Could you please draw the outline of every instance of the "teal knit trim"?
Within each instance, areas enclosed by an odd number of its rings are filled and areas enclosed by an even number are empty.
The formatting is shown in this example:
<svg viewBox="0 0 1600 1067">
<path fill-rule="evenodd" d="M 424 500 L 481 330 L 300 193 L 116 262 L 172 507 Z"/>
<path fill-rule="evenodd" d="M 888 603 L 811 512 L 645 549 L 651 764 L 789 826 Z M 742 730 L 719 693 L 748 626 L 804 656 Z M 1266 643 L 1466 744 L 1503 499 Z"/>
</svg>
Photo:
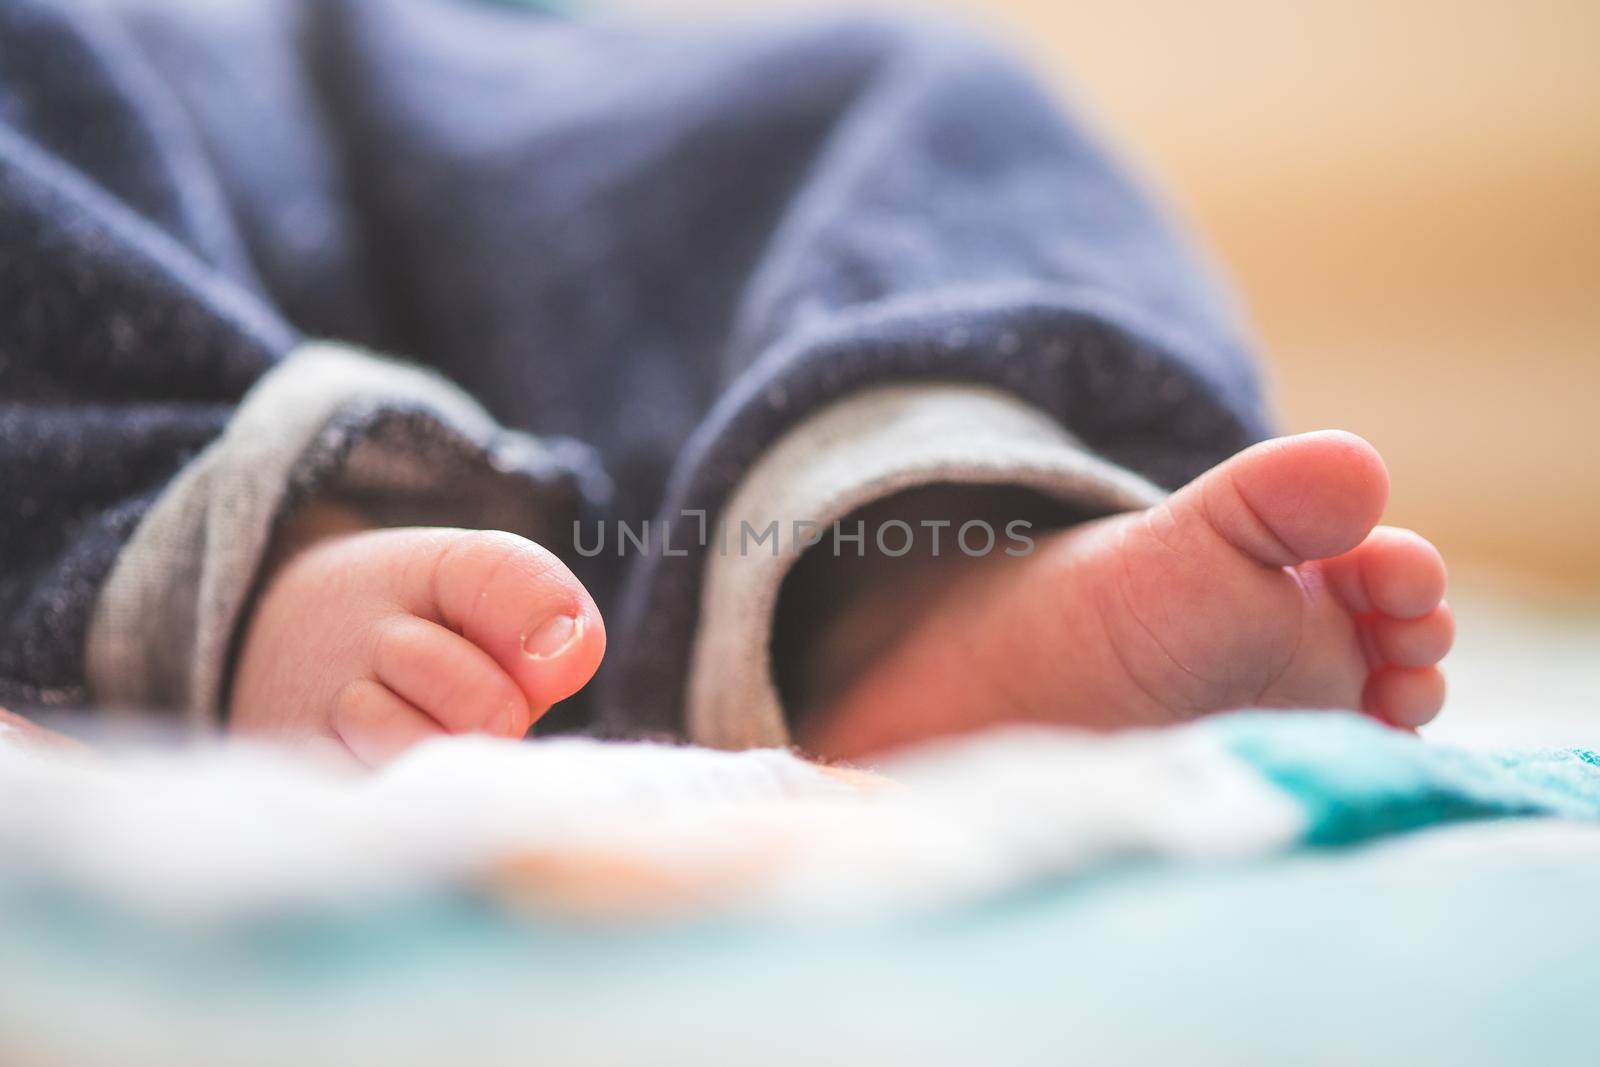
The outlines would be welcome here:
<svg viewBox="0 0 1600 1067">
<path fill-rule="evenodd" d="M 1477 751 L 1432 744 L 1354 713 L 1250 713 L 1215 719 L 1208 725 L 1222 736 L 1226 748 L 1300 803 L 1308 818 L 1306 843 L 1319 846 L 1341 845 L 1432 826 L 1465 821 L 1512 817 L 1559 817 L 1600 821 L 1600 756 L 1580 749 L 1533 749 L 1517 751 Z"/>
</svg>

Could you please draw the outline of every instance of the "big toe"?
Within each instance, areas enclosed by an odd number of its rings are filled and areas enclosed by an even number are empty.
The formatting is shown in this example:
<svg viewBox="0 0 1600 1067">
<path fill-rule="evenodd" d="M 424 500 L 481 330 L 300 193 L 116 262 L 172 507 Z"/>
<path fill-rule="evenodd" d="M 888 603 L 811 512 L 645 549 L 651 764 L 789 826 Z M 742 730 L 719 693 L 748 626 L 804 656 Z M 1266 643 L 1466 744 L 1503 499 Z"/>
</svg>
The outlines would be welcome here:
<svg viewBox="0 0 1600 1067">
<path fill-rule="evenodd" d="M 1230 544 L 1263 564 L 1287 566 L 1344 553 L 1361 542 L 1378 521 L 1387 502 L 1389 482 L 1385 465 L 1375 449 L 1360 437 L 1343 431 L 1322 431 L 1274 439 L 1255 445 L 1201 476 L 1180 492 Z"/>
<path fill-rule="evenodd" d="M 451 531 L 428 567 L 418 572 L 414 608 L 439 620 L 485 652 L 506 672 L 525 696 L 533 719 L 583 687 L 596 672 L 605 650 L 605 633 L 599 610 L 581 583 L 559 559 L 538 544 L 505 532 Z"/>
</svg>

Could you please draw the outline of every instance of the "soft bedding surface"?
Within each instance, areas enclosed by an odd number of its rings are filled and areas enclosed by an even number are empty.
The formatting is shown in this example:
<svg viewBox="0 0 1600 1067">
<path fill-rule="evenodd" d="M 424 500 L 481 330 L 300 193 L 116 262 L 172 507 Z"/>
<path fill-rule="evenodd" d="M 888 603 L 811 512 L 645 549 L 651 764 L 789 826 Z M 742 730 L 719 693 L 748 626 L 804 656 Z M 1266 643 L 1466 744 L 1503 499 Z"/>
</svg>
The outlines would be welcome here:
<svg viewBox="0 0 1600 1067">
<path fill-rule="evenodd" d="M 1470 750 L 1429 744 L 1349 715 L 1242 714 L 1157 733 L 1097 738 L 1061 731 L 1008 733 L 925 749 L 869 775 L 820 769 L 786 754 L 556 741 L 522 745 L 456 740 L 421 748 L 380 775 L 352 780 L 244 748 L 95 756 L 10 744 L 0 752 L 0 1060 L 7 1064 L 951 1062 L 1593 1062 L 1589 1025 L 1600 974 L 1593 910 L 1600 897 L 1600 760 L 1584 749 Z"/>
</svg>

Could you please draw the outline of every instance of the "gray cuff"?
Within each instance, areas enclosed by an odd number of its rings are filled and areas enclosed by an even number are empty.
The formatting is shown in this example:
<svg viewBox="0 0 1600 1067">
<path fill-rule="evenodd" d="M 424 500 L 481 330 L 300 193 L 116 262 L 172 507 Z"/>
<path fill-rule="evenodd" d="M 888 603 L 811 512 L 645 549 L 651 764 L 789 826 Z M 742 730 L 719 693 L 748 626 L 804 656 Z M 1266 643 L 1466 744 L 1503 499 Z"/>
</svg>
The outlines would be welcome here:
<svg viewBox="0 0 1600 1067">
<path fill-rule="evenodd" d="M 93 702 L 102 708 L 181 710 L 194 726 L 212 725 L 219 717 L 233 640 L 279 521 L 288 508 L 311 492 L 330 492 L 360 503 L 383 524 L 415 523 L 505 529 L 536 537 L 555 517 L 543 513 L 563 475 L 562 457 L 530 437 L 506 431 L 461 390 L 437 375 L 337 345 L 318 342 L 305 345 L 264 376 L 247 394 L 223 434 L 185 467 L 158 498 L 119 555 L 96 603 L 88 634 L 87 678 Z"/>
<path fill-rule="evenodd" d="M 764 530 L 777 523 L 778 550 L 709 554 L 687 696 L 687 729 L 692 741 L 725 749 L 788 745 L 789 732 L 773 678 L 770 647 L 781 582 L 815 533 L 870 503 L 917 486 L 944 483 L 1032 488 L 1087 512 L 1108 513 L 1146 507 L 1163 498 L 1164 492 L 1140 477 L 1093 454 L 1050 417 L 1011 396 L 983 388 L 949 383 L 878 388 L 833 404 L 789 432 L 752 467 L 720 515 L 720 530 Z"/>
</svg>

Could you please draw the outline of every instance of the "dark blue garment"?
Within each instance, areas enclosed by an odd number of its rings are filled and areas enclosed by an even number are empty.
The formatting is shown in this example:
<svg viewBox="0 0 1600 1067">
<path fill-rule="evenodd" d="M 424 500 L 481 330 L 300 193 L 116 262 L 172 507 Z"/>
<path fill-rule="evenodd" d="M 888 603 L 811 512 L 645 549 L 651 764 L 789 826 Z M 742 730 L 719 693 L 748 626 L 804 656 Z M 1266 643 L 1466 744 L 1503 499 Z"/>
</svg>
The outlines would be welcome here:
<svg viewBox="0 0 1600 1067">
<path fill-rule="evenodd" d="M 22 705 L 83 700 L 85 635 L 96 592 L 136 522 L 176 472 L 221 430 L 242 393 L 307 335 L 359 342 L 440 369 L 510 427 L 589 442 L 615 489 L 590 507 L 624 521 L 718 508 L 753 461 L 783 432 L 824 404 L 874 383 L 919 379 L 975 382 L 1009 391 L 1050 413 L 1095 451 L 1160 483 L 1175 486 L 1264 433 L 1256 376 L 1225 306 L 1152 204 L 1015 65 L 962 30 L 862 20 L 709 27 L 576 23 L 473 0 L 317 0 L 226 4 L 7 0 L 0 10 L 0 702 Z M 613 645 L 596 709 L 609 727 L 672 731 L 678 726 L 704 554 L 574 561 L 612 624 Z"/>
</svg>

